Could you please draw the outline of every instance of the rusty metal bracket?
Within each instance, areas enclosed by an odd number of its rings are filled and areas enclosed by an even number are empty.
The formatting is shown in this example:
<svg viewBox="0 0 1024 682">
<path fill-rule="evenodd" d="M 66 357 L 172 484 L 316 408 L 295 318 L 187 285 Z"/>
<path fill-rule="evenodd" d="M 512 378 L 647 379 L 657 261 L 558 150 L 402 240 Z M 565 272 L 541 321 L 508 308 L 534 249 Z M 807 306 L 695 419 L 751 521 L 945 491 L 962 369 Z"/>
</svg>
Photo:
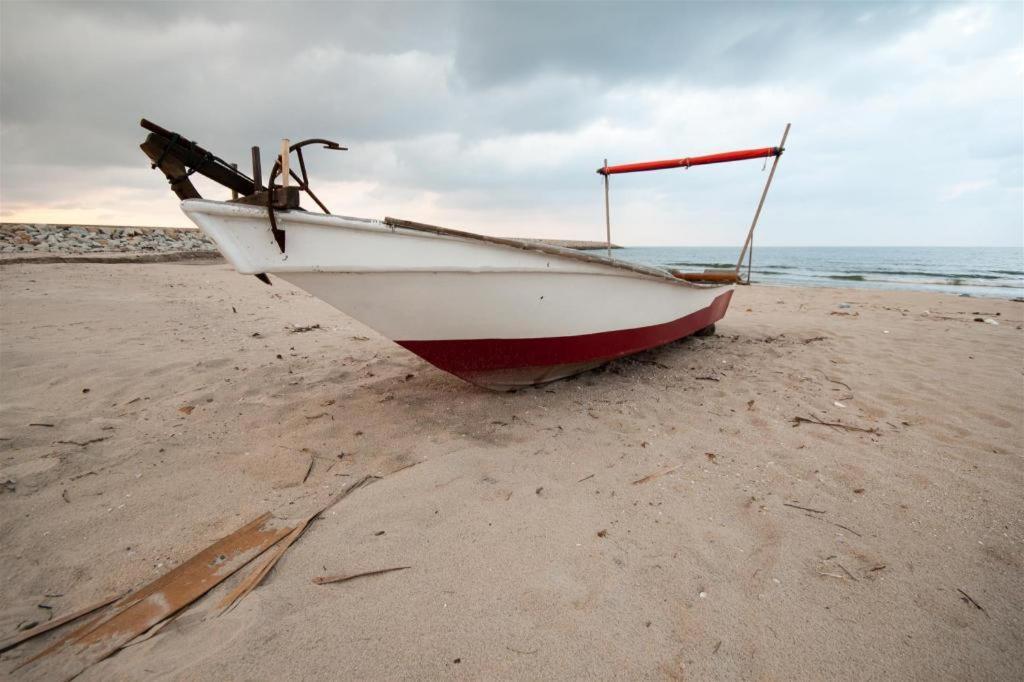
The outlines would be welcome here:
<svg viewBox="0 0 1024 682">
<path fill-rule="evenodd" d="M 302 149 L 309 145 L 318 144 L 329 150 L 348 150 L 335 142 L 320 138 L 312 138 L 295 143 L 289 147 L 288 153 L 296 153 L 302 175 L 298 176 L 289 168 L 288 175 L 296 180 L 301 191 L 305 191 L 321 209 L 326 214 L 331 213 L 325 205 L 310 188 L 308 174 L 306 168 Z M 272 233 L 282 253 L 285 253 L 286 233 L 278 227 L 275 212 L 279 206 L 275 206 L 273 199 L 277 190 L 274 185 L 275 178 L 281 175 L 283 158 L 279 156 L 270 172 L 267 185 L 267 207 Z M 280 190 L 287 193 L 288 188 L 282 183 Z"/>
<path fill-rule="evenodd" d="M 285 232 L 278 228 L 275 213 L 275 206 L 273 201 L 274 191 L 273 184 L 271 179 L 267 192 L 267 206 L 272 235 L 277 243 L 282 254 L 285 254 L 286 242 Z"/>
<path fill-rule="evenodd" d="M 202 198 L 189 178 L 194 174 L 202 175 L 233 191 L 234 202 L 262 206 L 266 206 L 272 234 L 281 252 L 285 254 L 286 234 L 278 225 L 276 211 L 299 209 L 299 192 L 304 190 L 326 215 L 331 212 L 311 189 L 302 148 L 312 145 L 319 145 L 328 150 L 344 151 L 348 149 L 333 141 L 321 138 L 311 138 L 290 145 L 287 155 L 296 152 L 302 177 L 289 168 L 286 175 L 297 182 L 299 188 L 287 187 L 285 181 L 275 188 L 274 180 L 281 175 L 283 157 L 279 156 L 271 171 L 264 191 L 260 177 L 258 147 L 253 148 L 254 178 L 250 178 L 237 170 L 237 166 L 221 159 L 194 142 L 143 118 L 140 126 L 151 132 L 141 147 L 149 158 L 154 169 L 159 168 L 171 184 L 171 188 L 181 200 Z M 257 277 L 269 285 L 271 280 L 262 272 Z"/>
<path fill-rule="evenodd" d="M 329 210 L 310 188 L 308 175 L 302 151 L 304 147 L 311 145 L 321 145 L 325 150 L 348 151 L 348 147 L 343 147 L 333 141 L 321 138 L 311 138 L 292 144 L 289 148 L 289 153 L 294 152 L 297 157 L 301 173 L 301 177 L 289 168 L 288 175 L 296 180 L 300 189 L 305 192 L 320 208 L 326 214 L 330 214 Z M 268 187 L 273 188 L 274 180 L 283 172 L 280 156 L 271 170 L 268 182 Z"/>
</svg>

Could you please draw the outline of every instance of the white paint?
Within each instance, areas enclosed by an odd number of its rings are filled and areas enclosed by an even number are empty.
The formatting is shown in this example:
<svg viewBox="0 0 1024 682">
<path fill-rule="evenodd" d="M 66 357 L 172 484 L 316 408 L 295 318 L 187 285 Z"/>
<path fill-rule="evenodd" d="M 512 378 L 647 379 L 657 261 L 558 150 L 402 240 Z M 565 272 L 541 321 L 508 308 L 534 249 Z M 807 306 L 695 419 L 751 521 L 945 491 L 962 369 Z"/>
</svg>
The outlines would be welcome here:
<svg viewBox="0 0 1024 682">
<path fill-rule="evenodd" d="M 597 262 L 580 260 L 576 251 L 561 256 L 475 239 L 392 227 L 378 221 L 293 211 L 276 213 L 278 226 L 286 231 L 286 254 L 282 254 L 271 233 L 265 208 L 191 199 L 182 203 L 183 210 L 212 240 L 241 274 L 274 273 L 394 340 L 428 340 L 538 338 L 575 335 L 648 326 L 672 321 L 706 307 L 728 286 L 697 286 L 668 277 L 663 271 L 627 269 L 599 256 Z"/>
</svg>

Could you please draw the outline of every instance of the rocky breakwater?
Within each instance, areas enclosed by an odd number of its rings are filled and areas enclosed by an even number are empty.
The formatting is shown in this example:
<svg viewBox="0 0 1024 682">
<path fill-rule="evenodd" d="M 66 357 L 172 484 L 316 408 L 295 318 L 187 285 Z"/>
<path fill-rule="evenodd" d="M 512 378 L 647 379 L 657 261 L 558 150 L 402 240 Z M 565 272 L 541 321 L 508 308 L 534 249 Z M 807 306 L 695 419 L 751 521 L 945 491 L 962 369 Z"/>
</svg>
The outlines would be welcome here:
<svg viewBox="0 0 1024 682">
<path fill-rule="evenodd" d="M 215 245 L 197 229 L 37 224 L 1 223 L 0 228 L 0 254 L 59 254 L 64 255 L 113 253 L 154 254 L 183 253 L 216 255 Z"/>
</svg>

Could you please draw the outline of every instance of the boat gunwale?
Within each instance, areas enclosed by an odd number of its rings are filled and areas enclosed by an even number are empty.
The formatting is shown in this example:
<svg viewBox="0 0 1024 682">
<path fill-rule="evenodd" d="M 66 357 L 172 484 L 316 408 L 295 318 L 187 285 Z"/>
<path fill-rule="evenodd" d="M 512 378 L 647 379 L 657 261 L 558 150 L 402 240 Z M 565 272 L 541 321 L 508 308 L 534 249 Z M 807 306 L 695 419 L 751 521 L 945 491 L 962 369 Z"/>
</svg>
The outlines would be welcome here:
<svg viewBox="0 0 1024 682">
<path fill-rule="evenodd" d="M 594 254 L 589 254 L 578 250 L 546 244 L 542 242 L 524 239 L 494 237 L 471 232 L 389 217 L 385 217 L 383 222 L 390 227 L 454 237 L 482 241 L 524 250 L 548 254 L 588 263 L 609 266 L 637 273 L 664 279 L 673 283 L 694 288 L 712 288 L 729 285 L 723 284 L 697 283 L 680 279 L 672 275 L 669 271 L 645 266 Z"/>
<path fill-rule="evenodd" d="M 497 237 L 390 217 L 379 220 L 329 214 L 316 214 L 300 210 L 277 210 L 278 215 L 287 218 L 301 217 L 305 222 L 324 227 L 343 227 L 334 221 L 348 221 L 386 229 L 395 232 L 399 230 L 481 242 L 569 259 L 590 264 L 606 266 L 657 279 L 682 287 L 698 289 L 709 289 L 731 287 L 732 283 L 696 282 L 681 279 L 666 270 L 636 264 L 604 256 L 585 253 L 577 250 L 525 239 Z M 195 205 L 218 208 L 222 214 L 243 215 L 250 214 L 254 217 L 266 214 L 267 208 L 206 199 L 187 199 L 182 202 L 182 208 Z M 313 266 L 310 271 L 331 271 L 320 267 Z"/>
</svg>

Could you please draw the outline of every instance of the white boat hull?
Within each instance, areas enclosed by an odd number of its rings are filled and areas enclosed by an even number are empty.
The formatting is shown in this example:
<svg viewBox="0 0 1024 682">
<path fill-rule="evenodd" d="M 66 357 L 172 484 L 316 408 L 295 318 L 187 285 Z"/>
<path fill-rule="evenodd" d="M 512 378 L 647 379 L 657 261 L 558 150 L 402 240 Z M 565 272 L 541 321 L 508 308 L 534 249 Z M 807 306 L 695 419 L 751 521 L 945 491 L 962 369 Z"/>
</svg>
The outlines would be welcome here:
<svg viewBox="0 0 1024 682">
<path fill-rule="evenodd" d="M 386 336 L 444 370 L 487 388 L 506 389 L 554 380 L 589 369 L 607 361 L 675 340 L 711 325 L 726 313 L 732 286 L 705 286 L 679 281 L 665 273 L 563 250 L 452 233 L 397 228 L 380 222 L 292 211 L 276 213 L 276 221 L 287 237 L 284 254 L 272 235 L 266 208 L 199 200 L 183 201 L 183 210 L 213 241 L 237 270 L 246 274 L 272 273 L 287 280 Z"/>
</svg>

